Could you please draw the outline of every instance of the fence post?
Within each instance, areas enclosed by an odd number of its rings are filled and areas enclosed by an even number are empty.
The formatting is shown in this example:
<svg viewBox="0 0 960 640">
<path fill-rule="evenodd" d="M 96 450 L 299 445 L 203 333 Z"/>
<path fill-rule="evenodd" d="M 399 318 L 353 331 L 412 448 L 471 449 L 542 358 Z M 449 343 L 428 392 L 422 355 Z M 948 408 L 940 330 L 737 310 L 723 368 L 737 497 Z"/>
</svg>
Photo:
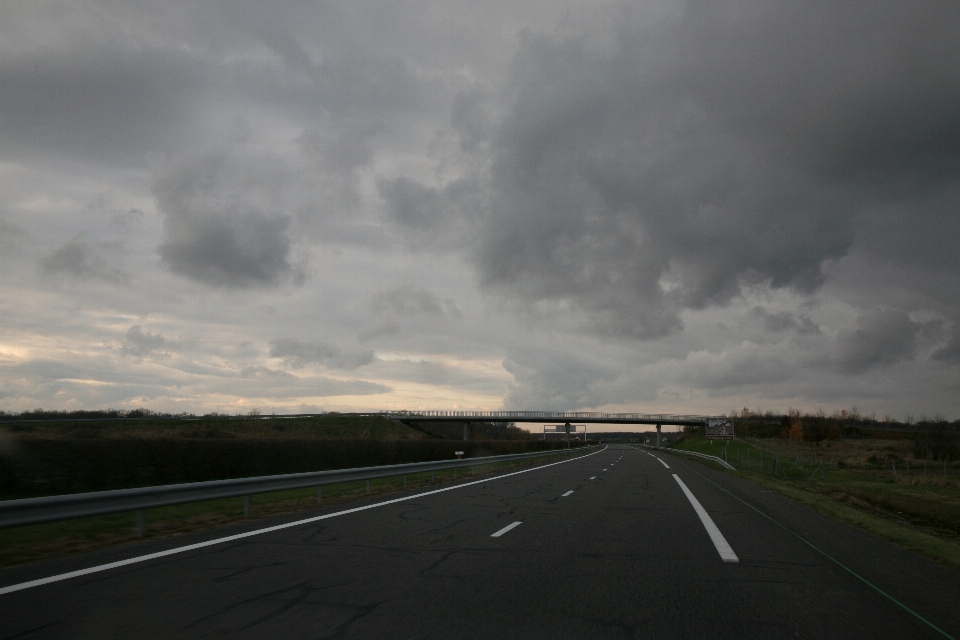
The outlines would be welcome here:
<svg viewBox="0 0 960 640">
<path fill-rule="evenodd" d="M 894 478 L 894 482 L 898 481 L 897 480 L 897 475 L 896 471 L 895 460 L 892 460 L 892 473 Z"/>
<path fill-rule="evenodd" d="M 139 538 L 143 538 L 145 535 L 145 511 L 141 509 L 136 512 L 136 536 Z"/>
<path fill-rule="evenodd" d="M 910 483 L 910 469 L 909 460 L 906 460 L 907 476 L 907 481 L 909 485 Z"/>
</svg>

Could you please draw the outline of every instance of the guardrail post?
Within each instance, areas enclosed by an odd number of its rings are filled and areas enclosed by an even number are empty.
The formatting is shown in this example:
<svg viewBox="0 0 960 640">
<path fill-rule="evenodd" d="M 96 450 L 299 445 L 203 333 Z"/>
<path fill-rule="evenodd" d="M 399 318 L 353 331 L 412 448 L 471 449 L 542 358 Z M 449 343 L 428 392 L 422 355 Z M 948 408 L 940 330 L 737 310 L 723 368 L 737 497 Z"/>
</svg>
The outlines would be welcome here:
<svg viewBox="0 0 960 640">
<path fill-rule="evenodd" d="M 434 484 L 435 480 L 434 471 L 431 471 L 431 478 L 430 483 L 433 484 Z"/>
<path fill-rule="evenodd" d="M 322 504 L 322 486 L 318 486 L 317 489 L 317 500 L 318 504 Z"/>
<path fill-rule="evenodd" d="M 370 494 L 371 489 L 370 488 L 370 480 L 367 480 L 366 483 L 366 493 L 369 494 Z"/>
<path fill-rule="evenodd" d="M 145 535 L 145 514 L 144 510 L 138 510 L 136 513 L 136 536 L 139 538 L 143 538 Z"/>
<path fill-rule="evenodd" d="M 403 475 L 403 487 L 406 488 L 407 486 L 407 476 L 405 475 Z"/>
<path fill-rule="evenodd" d="M 250 496 L 243 496 L 243 513 L 244 517 L 249 517 L 250 513 Z"/>
</svg>

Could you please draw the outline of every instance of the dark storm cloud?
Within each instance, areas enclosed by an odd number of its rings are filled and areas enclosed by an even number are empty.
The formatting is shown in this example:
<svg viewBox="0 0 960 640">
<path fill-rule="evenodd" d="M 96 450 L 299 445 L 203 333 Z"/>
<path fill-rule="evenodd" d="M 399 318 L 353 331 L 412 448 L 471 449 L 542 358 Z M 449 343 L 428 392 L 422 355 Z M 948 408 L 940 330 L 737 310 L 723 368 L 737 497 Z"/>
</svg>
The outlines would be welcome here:
<svg viewBox="0 0 960 640">
<path fill-rule="evenodd" d="M 284 359 L 288 366 L 297 367 L 302 367 L 312 363 L 320 364 L 335 369 L 354 369 L 372 363 L 374 359 L 373 351 L 357 349 L 356 350 L 344 349 L 337 345 L 327 342 L 319 342 L 303 341 L 292 338 L 281 338 L 271 341 L 271 348 L 269 353 L 271 357 Z"/>
<path fill-rule="evenodd" d="M 857 329 L 841 331 L 837 337 L 833 359 L 836 366 L 841 372 L 857 374 L 874 368 L 890 366 L 902 361 L 913 359 L 916 353 L 920 331 L 923 329 L 923 323 L 911 321 L 907 313 L 900 310 L 884 308 L 878 308 L 862 316 L 859 320 Z"/>
<path fill-rule="evenodd" d="M 207 285 L 230 287 L 272 286 L 291 279 L 298 280 L 302 276 L 290 261 L 291 242 L 288 233 L 291 217 L 283 211 L 266 211 L 262 209 L 282 186 L 286 176 L 284 167 L 273 164 L 249 167 L 233 160 L 227 150 L 179 157 L 158 169 L 153 188 L 159 209 L 164 215 L 165 238 L 158 249 L 163 263 L 175 273 Z"/>
<path fill-rule="evenodd" d="M 493 143 L 491 212 L 480 237 L 477 261 L 484 285 L 531 299 L 570 299 L 592 315 L 596 332 L 642 338 L 660 337 L 680 327 L 679 311 L 730 302 L 745 284 L 761 284 L 808 294 L 824 283 L 823 263 L 846 255 L 854 241 L 853 215 L 870 207 L 892 205 L 904 216 L 956 221 L 957 211 L 929 212 L 918 204 L 933 190 L 950 188 L 960 178 L 960 69 L 953 54 L 960 45 L 960 7 L 952 4 L 875 4 L 867 11 L 853 2 L 815 6 L 797 2 L 759 7 L 746 2 L 690 3 L 681 18 L 645 32 L 623 32 L 610 52 L 581 41 L 526 34 L 514 63 L 513 101 Z"/>
<path fill-rule="evenodd" d="M 42 271 L 49 275 L 60 275 L 83 280 L 94 279 L 113 283 L 124 284 L 129 282 L 129 277 L 121 270 L 112 266 L 92 247 L 80 237 L 75 237 L 45 257 L 40 263 Z"/>
<path fill-rule="evenodd" d="M 4 156 L 66 155 L 100 163 L 141 164 L 147 153 L 177 153 L 194 146 L 198 139 L 217 138 L 226 112 L 281 113 L 312 125 L 335 123 L 342 143 L 350 146 L 358 135 L 438 107 L 436 82 L 422 79 L 403 57 L 368 43 L 370 22 L 362 14 L 382 19 L 383 11 L 290 3 L 265 11 L 251 3 L 233 3 L 228 6 L 189 5 L 152 12 L 149 6 L 91 6 L 62 8 L 60 21 L 31 6 L 9 7 L 4 20 L 13 30 L 21 19 L 26 31 L 11 34 L 0 64 L 0 150 Z M 25 34 L 31 29 L 38 32 L 36 39 Z"/>
</svg>

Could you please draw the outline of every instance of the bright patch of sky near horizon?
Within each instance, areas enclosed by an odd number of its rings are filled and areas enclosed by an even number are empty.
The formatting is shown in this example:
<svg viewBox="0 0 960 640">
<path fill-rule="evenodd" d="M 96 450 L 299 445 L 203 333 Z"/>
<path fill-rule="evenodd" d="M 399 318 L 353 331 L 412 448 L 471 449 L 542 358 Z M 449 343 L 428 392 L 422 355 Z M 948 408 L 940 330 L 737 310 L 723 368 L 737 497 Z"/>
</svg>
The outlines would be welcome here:
<svg viewBox="0 0 960 640">
<path fill-rule="evenodd" d="M 0 3 L 0 410 L 145 407 L 170 412 L 298 412 L 417 408 L 587 410 L 717 414 L 737 409 L 858 408 L 869 415 L 960 414 L 960 5 L 930 2 L 810 3 L 687 2 L 347 3 L 23 2 Z"/>
</svg>

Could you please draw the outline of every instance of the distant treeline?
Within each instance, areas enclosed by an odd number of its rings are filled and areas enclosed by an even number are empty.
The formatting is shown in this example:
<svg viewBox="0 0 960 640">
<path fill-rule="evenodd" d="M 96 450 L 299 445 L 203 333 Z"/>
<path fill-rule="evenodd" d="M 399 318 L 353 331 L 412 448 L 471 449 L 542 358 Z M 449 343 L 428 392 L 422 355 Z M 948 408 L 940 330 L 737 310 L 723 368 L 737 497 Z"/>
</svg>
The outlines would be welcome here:
<svg viewBox="0 0 960 640">
<path fill-rule="evenodd" d="M 0 425 L 4 422 L 33 421 L 56 422 L 60 421 L 107 422 L 128 420 L 141 421 L 182 421 L 186 422 L 209 421 L 249 420 L 286 422 L 297 419 L 302 416 L 266 415 L 255 409 L 243 414 L 232 415 L 219 413 L 197 415 L 186 413 L 175 414 L 156 412 L 147 409 L 121 410 L 114 409 L 63 411 L 38 409 L 21 412 L 10 412 L 0 411 Z M 471 437 L 477 439 L 522 440 L 532 437 L 529 432 L 518 427 L 514 423 L 502 422 L 471 422 Z M 433 438 L 459 440 L 463 438 L 463 421 L 451 421 L 449 422 L 404 422 L 411 427 Z M 336 412 L 304 416 L 315 419 L 333 419 L 343 416 Z"/>
<path fill-rule="evenodd" d="M 232 417 L 227 414 L 212 413 L 199 416 L 187 413 L 174 414 L 152 411 L 148 409 L 120 410 L 116 409 L 59 411 L 37 408 L 37 409 L 20 412 L 8 412 L 0 410 L 0 421 L 7 420 L 22 420 L 26 419 L 39 420 L 56 420 L 61 419 L 68 420 L 72 419 L 91 420 L 142 419 L 148 418 L 157 419 L 194 419 L 204 417 Z M 260 415 L 255 413 L 250 415 Z"/>
<path fill-rule="evenodd" d="M 480 440 L 527 440 L 533 437 L 530 432 L 518 427 L 513 423 L 499 422 L 470 422 L 471 439 Z M 463 439 L 463 421 L 453 421 L 449 422 L 409 422 L 410 426 L 423 432 L 435 438 L 459 440 Z"/>
<path fill-rule="evenodd" d="M 865 416 L 856 409 L 836 411 L 828 415 L 822 410 L 812 413 L 791 410 L 786 414 L 777 414 L 771 411 L 760 413 L 746 409 L 728 415 L 735 418 L 735 428 L 738 436 L 791 439 L 809 442 L 818 445 L 823 441 L 841 438 L 881 438 L 914 440 L 915 456 L 922 459 L 960 459 L 960 419 L 950 422 L 938 415 L 931 417 L 924 415 L 915 420 L 909 416 L 902 422 L 886 416 L 879 420 L 875 415 Z M 687 427 L 684 432 L 691 433 L 701 431 L 702 427 Z"/>
<path fill-rule="evenodd" d="M 197 440 L 148 438 L 144 439 L 36 439 L 21 439 L 0 451 L 0 497 L 9 498 L 104 490 L 355 467 L 451 459 L 456 457 L 455 451 L 464 451 L 466 458 L 546 450 L 563 447 L 564 443 L 533 440 L 517 441 L 458 441 L 435 439 L 412 440 L 222 439 Z"/>
</svg>

